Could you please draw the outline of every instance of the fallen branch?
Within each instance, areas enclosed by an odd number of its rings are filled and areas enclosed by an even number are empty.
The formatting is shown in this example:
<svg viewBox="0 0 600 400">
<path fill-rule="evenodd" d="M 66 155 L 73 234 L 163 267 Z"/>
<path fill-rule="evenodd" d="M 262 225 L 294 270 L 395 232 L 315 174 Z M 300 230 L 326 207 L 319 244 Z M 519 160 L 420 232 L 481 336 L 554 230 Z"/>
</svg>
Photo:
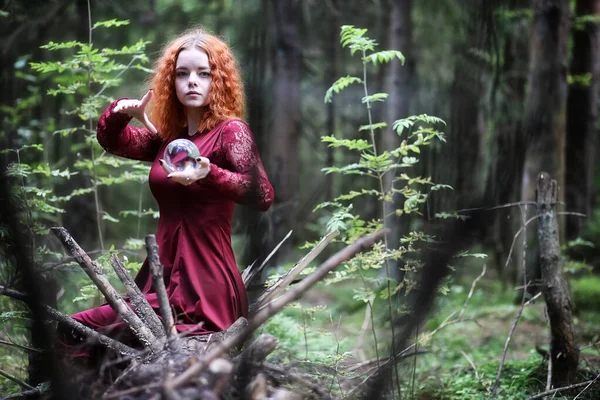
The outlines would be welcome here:
<svg viewBox="0 0 600 400">
<path fill-rule="evenodd" d="M 2 344 L 13 347 L 21 349 L 27 351 L 33 352 L 37 352 L 41 353 L 43 351 L 42 350 L 26 346 L 11 342 L 2 340 L 0 340 L 0 344 Z"/>
<path fill-rule="evenodd" d="M 33 389 L 11 394 L 1 398 L 0 400 L 7 400 L 21 398 L 27 398 L 27 397 L 40 394 L 40 389 L 36 388 L 33 388 Z"/>
<path fill-rule="evenodd" d="M 131 303 L 140 318 L 157 339 L 162 339 L 166 336 L 166 332 L 160 320 L 129 273 L 116 255 L 111 256 L 111 264 L 116 274 L 124 285 L 126 292 L 129 297 Z"/>
<path fill-rule="evenodd" d="M 247 329 L 232 337 L 227 339 L 211 348 L 204 356 L 198 359 L 196 363 L 174 379 L 170 384 L 174 388 L 178 387 L 183 385 L 203 371 L 210 362 L 219 357 L 229 349 L 241 344 L 251 333 L 279 311 L 286 305 L 295 300 L 311 287 L 318 282 L 331 271 L 345 261 L 362 251 L 369 248 L 385 234 L 386 230 L 381 230 L 373 234 L 359 239 L 335 254 L 318 267 L 313 273 L 305 278 L 292 289 L 281 296 L 259 311 L 250 321 Z"/>
<path fill-rule="evenodd" d="M 598 375 L 595 379 L 579 383 L 566 386 L 539 393 L 533 396 L 528 397 L 527 400 L 533 400 L 541 398 L 558 392 L 577 388 L 592 384 L 597 381 L 598 377 Z"/>
<path fill-rule="evenodd" d="M 67 231 L 67 230 L 61 227 L 55 227 L 50 229 L 59 239 L 69 254 L 74 257 L 77 262 L 87 274 L 98 288 L 103 294 L 110 305 L 118 314 L 144 346 L 157 350 L 162 346 L 149 329 L 131 309 L 122 297 L 112 286 L 98 265 L 94 263 L 91 259 L 75 241 Z"/>
<path fill-rule="evenodd" d="M 333 231 L 322 238 L 320 242 L 293 267 L 289 270 L 274 284 L 270 288 L 266 289 L 263 293 L 250 309 L 250 314 L 253 314 L 253 312 L 259 310 L 263 307 L 280 293 L 291 284 L 296 277 L 324 250 L 339 233 L 338 231 Z"/>
<path fill-rule="evenodd" d="M 293 382 L 300 384 L 307 387 L 321 398 L 333 400 L 334 398 L 328 393 L 322 390 L 321 386 L 299 375 L 276 366 L 265 362 L 264 366 L 266 369 L 281 375 Z"/>
<path fill-rule="evenodd" d="M 163 278 L 163 269 L 159 259 L 158 251 L 158 247 L 155 236 L 154 234 L 148 234 L 145 239 L 149 265 L 152 277 L 153 287 L 154 287 L 159 305 L 159 309 L 162 319 L 164 328 L 167 333 L 167 336 L 170 337 L 177 334 L 172 314 L 169 303 L 168 297 Z"/>
<path fill-rule="evenodd" d="M 1 369 L 0 370 L 0 376 L 2 376 L 8 379 L 29 390 L 33 390 L 36 389 L 22 380 L 16 377 Z"/>
<path fill-rule="evenodd" d="M 50 317 L 56 321 L 65 325 L 75 330 L 79 333 L 85 336 L 93 339 L 105 346 L 122 354 L 132 355 L 137 353 L 136 350 L 124 344 L 98 332 L 84 325 L 65 314 L 45 304 L 43 308 L 45 312 Z M 0 285 L 0 295 L 5 295 L 14 299 L 22 301 L 26 301 L 27 295 L 21 292 Z"/>
</svg>

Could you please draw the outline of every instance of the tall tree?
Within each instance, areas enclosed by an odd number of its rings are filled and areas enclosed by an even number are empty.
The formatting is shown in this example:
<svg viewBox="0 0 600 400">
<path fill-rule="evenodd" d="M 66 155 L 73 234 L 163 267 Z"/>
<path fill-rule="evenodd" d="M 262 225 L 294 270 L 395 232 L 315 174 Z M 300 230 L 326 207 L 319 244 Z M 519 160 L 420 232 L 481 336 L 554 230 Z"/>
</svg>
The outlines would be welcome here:
<svg viewBox="0 0 600 400">
<path fill-rule="evenodd" d="M 386 101 L 385 120 L 389 126 L 383 137 L 383 149 L 395 149 L 400 147 L 400 138 L 392 128 L 391 122 L 409 115 L 410 102 L 414 92 L 415 72 L 415 61 L 413 55 L 412 20 L 411 16 L 412 6 L 412 0 L 392 0 L 389 16 L 388 48 L 401 51 L 405 57 L 406 63 L 403 67 L 398 59 L 392 61 L 388 67 L 385 78 L 385 91 L 390 95 Z M 407 217 L 401 218 L 395 215 L 395 210 L 402 208 L 402 197 L 397 193 L 390 202 L 385 202 L 386 227 L 391 230 L 388 236 L 388 243 L 391 248 L 398 247 L 400 238 L 403 232 L 406 232 Z M 385 191 L 389 191 L 393 183 L 394 175 L 389 173 L 384 176 Z M 398 272 L 396 267 L 393 272 Z"/>
<path fill-rule="evenodd" d="M 569 13 L 569 0 L 534 0 L 532 7 L 533 15 L 530 42 L 530 61 L 526 99 L 525 133 L 526 137 L 526 150 L 521 195 L 522 201 L 534 201 L 538 173 L 542 171 L 548 172 L 552 178 L 557 180 L 560 189 L 565 188 L 565 144 L 567 85 L 567 65 L 569 30 L 570 26 Z M 535 256 L 536 262 L 527 262 L 527 282 L 540 278 L 539 264 Z M 564 190 L 559 190 L 559 201 L 564 202 Z M 535 246 L 530 245 L 529 255 L 536 254 Z M 559 220 L 559 230 L 564 231 L 564 225 Z M 530 226 L 529 232 L 537 231 Z"/>
<path fill-rule="evenodd" d="M 583 23 L 574 24 L 572 54 L 570 73 L 575 79 L 569 88 L 567 103 L 566 176 L 566 205 L 571 210 L 591 215 L 593 203 L 593 185 L 597 131 L 598 83 L 600 72 L 600 48 L 599 31 L 597 23 Z M 577 18 L 592 15 L 600 17 L 600 0 L 577 0 L 575 4 L 575 13 Z M 566 235 L 570 240 L 582 235 L 584 219 L 578 218 L 568 218 L 566 222 Z"/>
<path fill-rule="evenodd" d="M 286 233 L 296 225 L 296 217 L 298 178 L 298 139 L 300 134 L 301 116 L 301 105 L 300 86 L 302 53 L 300 35 L 301 2 L 297 0 L 280 1 L 272 0 L 273 20 L 272 75 L 271 137 L 268 150 L 268 161 L 269 177 L 275 191 L 275 201 L 271 210 L 275 243 L 285 237 Z M 278 252 L 275 260 L 284 258 L 290 247 L 288 240 Z"/>
</svg>

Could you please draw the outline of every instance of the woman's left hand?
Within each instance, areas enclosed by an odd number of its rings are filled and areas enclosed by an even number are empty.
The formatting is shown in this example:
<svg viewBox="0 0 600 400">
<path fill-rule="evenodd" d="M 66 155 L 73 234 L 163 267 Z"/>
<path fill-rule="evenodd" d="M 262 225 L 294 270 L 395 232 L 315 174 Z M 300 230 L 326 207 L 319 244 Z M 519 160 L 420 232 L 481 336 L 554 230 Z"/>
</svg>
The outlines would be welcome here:
<svg viewBox="0 0 600 400">
<path fill-rule="evenodd" d="M 168 166 L 166 162 L 162 159 L 159 160 L 161 165 L 167 174 L 167 178 L 172 180 L 185 186 L 189 185 L 197 181 L 206 177 L 210 171 L 210 160 L 205 157 L 200 157 L 196 158 L 197 164 L 195 168 L 187 169 L 183 171 L 178 171 L 174 170 Z"/>
</svg>

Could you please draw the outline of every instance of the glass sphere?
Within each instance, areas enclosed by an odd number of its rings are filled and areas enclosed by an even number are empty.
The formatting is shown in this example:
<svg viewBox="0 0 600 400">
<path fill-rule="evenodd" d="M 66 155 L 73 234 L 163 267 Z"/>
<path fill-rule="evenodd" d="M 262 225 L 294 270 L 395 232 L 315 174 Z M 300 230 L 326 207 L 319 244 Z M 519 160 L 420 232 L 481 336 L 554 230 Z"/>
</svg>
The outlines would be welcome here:
<svg viewBox="0 0 600 400">
<path fill-rule="evenodd" d="M 176 171 L 184 171 L 188 169 L 192 169 L 196 167 L 197 163 L 196 159 L 200 157 L 200 153 L 196 145 L 191 140 L 181 138 L 183 139 L 177 139 L 169 143 L 166 148 L 164 154 L 164 160 L 168 167 Z"/>
</svg>

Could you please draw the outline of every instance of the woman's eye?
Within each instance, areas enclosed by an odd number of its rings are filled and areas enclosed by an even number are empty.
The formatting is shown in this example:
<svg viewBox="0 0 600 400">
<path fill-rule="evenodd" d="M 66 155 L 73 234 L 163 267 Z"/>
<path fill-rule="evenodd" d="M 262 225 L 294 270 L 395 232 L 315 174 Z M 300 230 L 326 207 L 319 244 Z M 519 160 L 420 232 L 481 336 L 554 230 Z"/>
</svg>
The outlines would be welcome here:
<svg viewBox="0 0 600 400">
<path fill-rule="evenodd" d="M 176 74 L 177 77 L 182 77 L 187 76 L 187 72 L 183 71 L 178 71 Z"/>
<path fill-rule="evenodd" d="M 202 71 L 204 72 L 200 72 L 200 76 L 205 77 L 210 77 L 211 75 L 211 73 L 207 71 Z"/>
</svg>

